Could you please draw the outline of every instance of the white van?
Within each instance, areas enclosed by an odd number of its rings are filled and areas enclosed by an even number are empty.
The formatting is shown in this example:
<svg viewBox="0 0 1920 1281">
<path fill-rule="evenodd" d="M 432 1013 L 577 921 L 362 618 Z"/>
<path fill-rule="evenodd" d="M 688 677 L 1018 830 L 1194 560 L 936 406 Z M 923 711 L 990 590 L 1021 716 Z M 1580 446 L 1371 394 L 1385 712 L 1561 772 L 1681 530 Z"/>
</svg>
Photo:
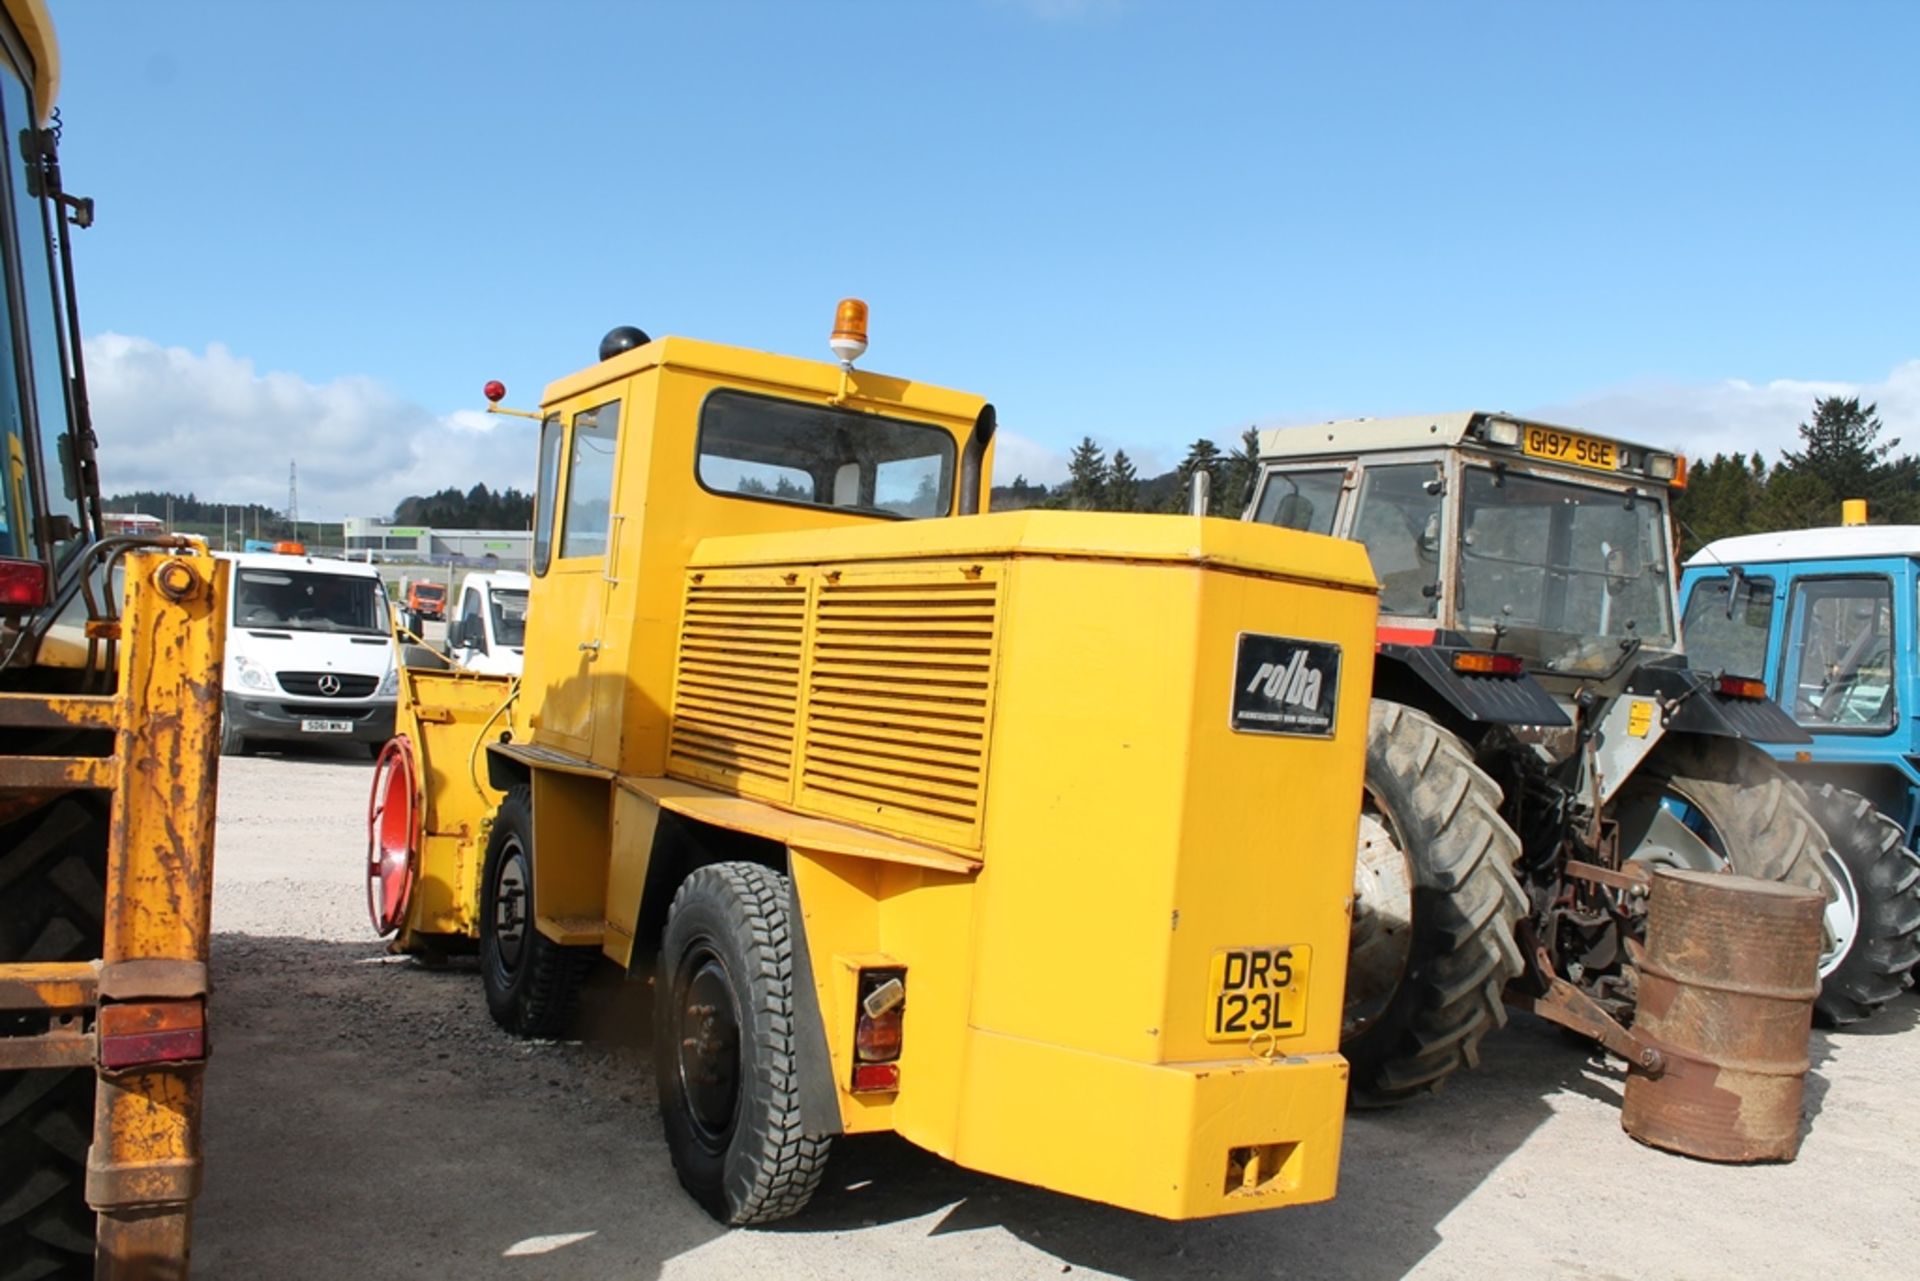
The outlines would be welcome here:
<svg viewBox="0 0 1920 1281">
<path fill-rule="evenodd" d="M 512 570 L 469 574 L 460 585 L 458 608 L 448 625 L 446 648 L 454 666 L 472 671 L 518 676 L 522 673 L 528 597 L 530 584 L 528 574 Z"/>
<path fill-rule="evenodd" d="M 260 742 L 362 742 L 375 757 L 393 733 L 399 681 L 389 601 L 377 569 L 370 565 L 298 555 L 246 553 L 222 555 L 233 564 L 225 667 L 222 755 L 244 755 Z"/>
</svg>

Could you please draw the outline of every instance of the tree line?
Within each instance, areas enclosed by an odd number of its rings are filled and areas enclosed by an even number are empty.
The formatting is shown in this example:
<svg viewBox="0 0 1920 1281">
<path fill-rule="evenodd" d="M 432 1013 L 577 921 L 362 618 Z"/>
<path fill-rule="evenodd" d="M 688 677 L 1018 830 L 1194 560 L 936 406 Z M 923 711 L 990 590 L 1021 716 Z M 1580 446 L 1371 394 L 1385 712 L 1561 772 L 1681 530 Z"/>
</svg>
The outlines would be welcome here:
<svg viewBox="0 0 1920 1281">
<path fill-rule="evenodd" d="M 482 482 L 463 492 L 452 486 L 429 495 L 414 495 L 401 499 L 392 512 L 392 524 L 458 529 L 524 530 L 532 526 L 533 496 L 511 487 L 493 491 Z M 170 521 L 184 532 L 204 532 L 205 528 L 219 529 L 225 520 L 233 530 L 260 530 L 262 537 L 277 538 L 292 536 L 292 528 L 286 512 L 259 504 L 234 504 L 200 500 L 197 495 L 135 489 L 114 494 L 104 500 L 105 510 L 118 513 L 139 513 Z M 303 527 L 315 523 L 302 520 Z"/>
<path fill-rule="evenodd" d="M 1899 438 L 1881 439 L 1884 428 L 1875 403 L 1862 404 L 1858 397 L 1817 397 L 1810 420 L 1797 425 L 1801 448 L 1786 451 L 1770 465 L 1761 453 L 1718 454 L 1691 467 L 1686 488 L 1675 495 L 1673 510 L 1679 524 L 1683 557 L 1714 539 L 1740 534 L 1838 525 L 1843 499 L 1866 499 L 1871 524 L 1920 524 L 1920 457 L 1897 453 Z"/>
<path fill-rule="evenodd" d="M 1683 558 L 1707 542 L 1732 535 L 1839 524 L 1842 499 L 1866 498 L 1872 524 L 1920 524 L 1920 457 L 1898 452 L 1900 439 L 1886 438 L 1876 403 L 1836 396 L 1816 398 L 1810 420 L 1797 425 L 1800 445 L 1770 464 L 1760 452 L 1716 455 L 1692 464 L 1686 487 L 1675 492 L 1673 503 Z M 1248 427 L 1231 453 L 1205 438 L 1192 442 L 1178 468 L 1153 478 L 1142 478 L 1123 449 L 1109 455 L 1087 436 L 1071 453 L 1066 481 L 1054 486 L 1031 484 L 1022 476 L 992 490 L 992 507 L 1002 510 L 1038 507 L 1112 511 L 1183 512 L 1188 509 L 1193 473 L 1204 468 L 1210 475 L 1211 512 L 1237 518 L 1249 503 L 1258 474 L 1258 432 Z"/>
<path fill-rule="evenodd" d="M 1212 439 L 1200 438 L 1191 444 L 1179 466 L 1155 477 L 1141 477 L 1134 462 L 1123 449 L 1115 449 L 1110 457 L 1091 437 L 1083 437 L 1070 456 L 1067 480 L 1055 486 L 1036 485 L 1017 475 L 1009 485 L 993 487 L 992 506 L 999 511 L 1036 507 L 1082 510 L 1180 513 L 1188 511 L 1194 474 L 1204 469 L 1209 478 L 1210 511 L 1218 515 L 1238 518 L 1251 498 L 1259 467 L 1258 429 L 1248 427 L 1232 452 L 1225 452 Z"/>
</svg>

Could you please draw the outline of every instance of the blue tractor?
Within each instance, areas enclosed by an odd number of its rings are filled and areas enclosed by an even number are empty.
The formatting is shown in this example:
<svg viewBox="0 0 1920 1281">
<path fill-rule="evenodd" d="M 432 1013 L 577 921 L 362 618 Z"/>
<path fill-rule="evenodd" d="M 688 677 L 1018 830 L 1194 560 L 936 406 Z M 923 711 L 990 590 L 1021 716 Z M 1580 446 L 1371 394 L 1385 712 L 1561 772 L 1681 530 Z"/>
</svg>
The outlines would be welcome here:
<svg viewBox="0 0 1920 1281">
<path fill-rule="evenodd" d="M 1729 537 L 1709 544 L 1687 561 L 1681 582 L 1684 647 L 1694 667 L 1764 682 L 1768 695 L 1811 736 L 1811 743 L 1763 745 L 1805 789 L 1811 808 L 1835 837 L 1831 869 L 1853 902 L 1856 937 L 1841 970 L 1828 978 L 1821 1011 L 1838 1024 L 1864 1017 L 1900 991 L 1920 954 L 1920 864 L 1910 849 L 1920 833 L 1920 661 L 1916 661 L 1916 611 L 1920 604 L 1920 526 L 1846 526 Z M 1843 813 L 1857 818 L 1851 826 L 1826 821 Z"/>
</svg>

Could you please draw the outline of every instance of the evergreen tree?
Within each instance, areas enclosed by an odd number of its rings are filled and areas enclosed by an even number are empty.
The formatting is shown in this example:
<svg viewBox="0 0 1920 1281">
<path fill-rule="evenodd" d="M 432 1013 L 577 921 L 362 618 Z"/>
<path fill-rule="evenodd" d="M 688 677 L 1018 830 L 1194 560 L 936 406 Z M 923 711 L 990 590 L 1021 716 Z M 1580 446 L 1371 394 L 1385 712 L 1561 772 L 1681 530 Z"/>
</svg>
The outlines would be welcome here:
<svg viewBox="0 0 1920 1281">
<path fill-rule="evenodd" d="M 1212 513 L 1237 519 L 1242 515 L 1252 498 L 1259 471 L 1259 434 L 1257 428 L 1249 427 L 1242 434 L 1238 447 L 1226 460 L 1219 476 L 1223 484 L 1213 495 Z"/>
<path fill-rule="evenodd" d="M 1133 511 L 1138 509 L 1139 499 L 1139 479 L 1133 463 L 1124 450 L 1116 449 L 1111 461 L 1106 480 L 1106 498 L 1108 509 L 1118 511 Z"/>
<path fill-rule="evenodd" d="M 1770 476 L 1762 457 L 1757 453 L 1750 455 L 1718 455 L 1691 468 L 1687 488 L 1674 492 L 1673 511 L 1680 524 L 1680 554 L 1683 559 L 1708 541 L 1761 529 L 1761 510 Z"/>
<path fill-rule="evenodd" d="M 1910 455 L 1894 455 L 1900 439 L 1879 440 L 1884 425 L 1877 416 L 1877 404 L 1862 405 L 1858 397 L 1835 397 L 1816 398 L 1812 421 L 1799 424 L 1798 430 L 1804 447 L 1799 452 L 1784 452 L 1779 472 L 1812 478 L 1836 501 L 1846 498 L 1866 498 L 1875 520 L 1907 524 L 1920 518 L 1920 460 Z M 1837 511 L 1819 513 L 1813 524 L 1835 524 Z M 1795 502 L 1802 501 L 1815 491 L 1805 485 L 1794 486 Z"/>
<path fill-rule="evenodd" d="M 1177 470 L 1178 486 L 1170 498 L 1168 509 L 1175 512 L 1184 512 L 1188 510 L 1191 498 L 1192 478 L 1196 470 L 1204 469 L 1209 475 L 1211 501 L 1210 510 L 1218 510 L 1224 460 L 1217 445 L 1210 440 L 1202 438 L 1194 442 Z"/>
<path fill-rule="evenodd" d="M 1069 476 L 1065 489 L 1065 500 L 1068 507 L 1078 510 L 1098 510 L 1104 506 L 1106 497 L 1107 462 L 1104 453 L 1089 436 L 1084 438 L 1075 448 L 1069 462 Z"/>
</svg>

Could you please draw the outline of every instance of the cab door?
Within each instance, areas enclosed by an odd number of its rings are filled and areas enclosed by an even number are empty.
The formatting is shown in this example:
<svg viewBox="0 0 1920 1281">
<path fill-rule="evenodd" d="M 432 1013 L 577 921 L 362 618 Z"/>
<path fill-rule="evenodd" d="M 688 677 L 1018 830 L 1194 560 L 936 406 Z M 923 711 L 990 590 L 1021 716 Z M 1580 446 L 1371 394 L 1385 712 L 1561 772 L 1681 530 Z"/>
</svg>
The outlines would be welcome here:
<svg viewBox="0 0 1920 1281">
<path fill-rule="evenodd" d="M 537 643 L 531 637 L 526 659 L 526 683 L 533 696 L 535 740 L 587 758 L 594 753 L 594 706 L 619 707 L 616 690 L 623 683 L 625 639 L 608 626 L 608 606 L 621 521 L 617 501 L 622 403 L 615 388 L 601 387 L 555 407 L 543 428 L 540 512 L 535 533 L 532 615 L 540 620 Z"/>
</svg>

